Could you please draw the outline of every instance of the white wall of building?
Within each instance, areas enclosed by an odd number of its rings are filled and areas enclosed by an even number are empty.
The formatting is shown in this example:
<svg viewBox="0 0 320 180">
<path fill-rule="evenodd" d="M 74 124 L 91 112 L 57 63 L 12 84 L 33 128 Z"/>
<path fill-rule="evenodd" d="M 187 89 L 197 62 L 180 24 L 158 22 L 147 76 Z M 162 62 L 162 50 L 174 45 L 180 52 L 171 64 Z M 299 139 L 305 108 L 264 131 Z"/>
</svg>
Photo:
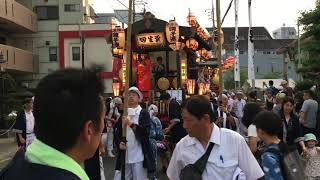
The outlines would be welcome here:
<svg viewBox="0 0 320 180">
<path fill-rule="evenodd" d="M 85 67 L 90 67 L 93 65 L 102 65 L 104 68 L 103 72 L 104 71 L 108 72 L 112 72 L 112 63 L 111 44 L 107 44 L 105 38 L 99 37 L 95 38 L 87 38 L 86 37 L 84 46 L 85 52 Z M 65 61 L 65 67 L 69 67 L 80 68 L 82 67 L 82 59 L 79 61 L 73 61 L 72 58 L 72 47 L 80 47 L 80 54 L 81 52 L 81 46 L 80 39 L 78 38 L 73 38 L 69 39 L 65 39 L 64 46 L 65 55 L 64 53 Z M 112 79 L 104 79 L 104 81 L 106 88 L 105 93 L 112 93 Z"/>
</svg>

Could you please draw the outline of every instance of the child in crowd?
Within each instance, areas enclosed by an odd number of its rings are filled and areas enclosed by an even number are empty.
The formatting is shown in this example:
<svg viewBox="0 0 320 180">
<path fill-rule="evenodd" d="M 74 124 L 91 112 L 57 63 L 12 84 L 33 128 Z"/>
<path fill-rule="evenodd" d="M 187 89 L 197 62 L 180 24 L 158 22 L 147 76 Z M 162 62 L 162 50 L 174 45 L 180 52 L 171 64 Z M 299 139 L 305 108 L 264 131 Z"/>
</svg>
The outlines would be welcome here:
<svg viewBox="0 0 320 180">
<path fill-rule="evenodd" d="M 281 141 L 278 137 L 278 135 L 282 128 L 282 122 L 279 116 L 277 115 L 273 112 L 268 111 L 265 111 L 258 113 L 255 118 L 253 124 L 256 126 L 257 132 L 258 137 L 266 144 L 265 150 L 262 152 L 261 157 L 261 165 L 265 174 L 265 180 L 284 180 L 281 164 L 281 158 L 279 153 L 273 153 L 273 151 L 281 151 L 280 145 L 279 145 Z"/>
<path fill-rule="evenodd" d="M 306 144 L 307 152 L 303 153 L 303 155 L 307 160 L 307 162 L 305 172 L 306 176 L 306 180 L 320 180 L 320 147 L 316 147 L 316 145 L 318 142 L 315 135 L 311 133 L 304 135 L 304 140 Z"/>
</svg>

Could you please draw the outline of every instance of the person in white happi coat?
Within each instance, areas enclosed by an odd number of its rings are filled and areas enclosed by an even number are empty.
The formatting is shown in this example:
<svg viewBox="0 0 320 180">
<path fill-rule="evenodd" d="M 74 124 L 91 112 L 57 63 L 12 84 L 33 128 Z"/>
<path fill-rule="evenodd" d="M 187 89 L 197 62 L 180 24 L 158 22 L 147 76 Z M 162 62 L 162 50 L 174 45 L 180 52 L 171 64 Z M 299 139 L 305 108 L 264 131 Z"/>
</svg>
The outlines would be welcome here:
<svg viewBox="0 0 320 180">
<path fill-rule="evenodd" d="M 150 117 L 148 111 L 144 110 L 139 104 L 142 100 L 143 96 L 139 89 L 135 87 L 131 87 L 129 90 L 129 97 L 124 97 L 128 99 L 128 117 L 123 117 L 123 123 L 125 123 L 127 129 L 126 134 L 127 142 L 120 142 L 119 146 L 120 150 L 125 150 L 125 179 L 132 180 L 146 180 L 147 178 L 151 179 L 153 178 L 147 177 L 155 174 L 155 163 L 150 144 L 149 139 L 149 132 L 151 124 Z M 119 167 L 116 167 L 116 171 L 115 173 L 114 180 L 121 180 L 121 172 Z M 120 158 L 116 159 L 119 160 Z M 121 132 L 121 130 L 118 131 Z"/>
<path fill-rule="evenodd" d="M 210 180 L 214 179 L 221 180 L 233 180 L 237 179 L 242 180 L 255 180 L 261 178 L 264 174 L 258 163 L 248 147 L 243 137 L 237 133 L 228 129 L 220 128 L 214 123 L 213 114 L 209 100 L 203 96 L 193 96 L 186 102 L 182 110 L 183 126 L 189 134 L 180 140 L 173 153 L 167 172 L 167 174 L 170 180 L 180 180 L 180 173 L 187 165 L 195 163 L 207 150 L 209 146 L 213 147 L 206 162 L 204 170 L 201 175 L 203 180 Z"/>
</svg>

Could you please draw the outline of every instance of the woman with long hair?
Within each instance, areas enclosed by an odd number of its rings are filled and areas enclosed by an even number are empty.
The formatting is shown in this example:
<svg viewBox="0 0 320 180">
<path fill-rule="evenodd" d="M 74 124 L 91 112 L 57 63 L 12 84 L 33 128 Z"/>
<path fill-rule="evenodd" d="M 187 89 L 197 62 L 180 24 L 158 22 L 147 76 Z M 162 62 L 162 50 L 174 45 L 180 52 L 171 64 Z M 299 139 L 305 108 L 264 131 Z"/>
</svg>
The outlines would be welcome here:
<svg viewBox="0 0 320 180">
<path fill-rule="evenodd" d="M 299 123 L 299 118 L 295 112 L 294 111 L 294 102 L 293 98 L 289 97 L 285 97 L 282 103 L 282 107 L 280 112 L 280 116 L 283 122 L 283 129 L 281 133 L 279 134 L 279 138 L 285 143 L 290 146 L 294 146 L 298 144 L 301 146 L 302 150 L 306 150 L 305 146 L 300 122 Z"/>
</svg>

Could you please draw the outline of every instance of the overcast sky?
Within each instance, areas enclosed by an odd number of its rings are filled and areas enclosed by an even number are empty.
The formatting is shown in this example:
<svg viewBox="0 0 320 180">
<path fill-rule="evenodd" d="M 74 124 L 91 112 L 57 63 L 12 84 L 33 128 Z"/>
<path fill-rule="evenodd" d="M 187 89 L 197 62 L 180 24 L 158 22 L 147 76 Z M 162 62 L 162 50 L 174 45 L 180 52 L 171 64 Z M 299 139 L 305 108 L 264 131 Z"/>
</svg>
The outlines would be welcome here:
<svg viewBox="0 0 320 180">
<path fill-rule="evenodd" d="M 296 27 L 297 19 L 299 16 L 299 12 L 312 9 L 315 7 L 315 0 L 252 0 L 252 16 L 253 26 L 265 26 L 270 32 L 284 25 L 289 26 Z M 197 18 L 200 23 L 204 26 L 211 27 L 213 22 L 209 20 L 212 4 L 212 0 L 145 0 L 146 4 L 146 9 L 156 15 L 156 17 L 167 21 L 175 17 L 177 21 L 180 25 L 187 25 L 186 18 L 188 14 L 189 7 L 193 13 Z M 94 0 L 94 7 L 97 13 L 109 12 L 113 12 L 113 9 L 124 9 L 126 8 L 117 1 L 119 1 L 128 6 L 128 0 Z M 248 0 L 239 0 L 239 26 L 248 26 Z M 234 26 L 234 5 L 233 5 L 225 20 L 223 27 L 230 27 Z M 221 0 L 221 18 L 223 17 L 231 0 Z M 138 5 L 136 10 L 141 10 L 143 6 Z M 139 2 L 143 0 L 135 0 Z"/>
</svg>

